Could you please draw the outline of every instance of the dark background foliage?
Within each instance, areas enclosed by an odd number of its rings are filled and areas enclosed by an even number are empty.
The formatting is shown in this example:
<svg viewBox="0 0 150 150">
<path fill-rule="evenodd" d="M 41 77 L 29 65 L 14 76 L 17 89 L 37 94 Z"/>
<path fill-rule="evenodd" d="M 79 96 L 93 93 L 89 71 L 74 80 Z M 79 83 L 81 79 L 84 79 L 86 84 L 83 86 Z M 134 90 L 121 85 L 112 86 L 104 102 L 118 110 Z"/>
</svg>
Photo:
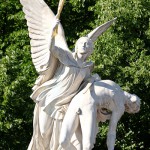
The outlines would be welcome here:
<svg viewBox="0 0 150 150">
<path fill-rule="evenodd" d="M 116 149 L 121 150 L 137 150 L 141 149 L 146 150 L 150 149 L 149 142 L 149 114 L 150 82 L 150 29 L 149 25 L 150 11 L 150 2 L 147 0 L 112 0 L 67 0 L 64 7 L 61 17 L 61 22 L 64 28 L 66 36 L 70 49 L 73 49 L 75 41 L 81 36 L 89 32 L 97 26 L 117 16 L 117 20 L 113 26 L 99 38 L 95 44 L 95 49 L 93 54 L 90 59 L 95 62 L 95 67 L 94 71 L 100 75 L 102 79 L 110 79 L 118 83 L 126 91 L 137 94 L 141 99 L 141 110 L 138 114 L 132 115 L 125 114 L 121 119 L 118 125 L 116 145 Z M 32 87 L 37 75 L 31 60 L 29 38 L 25 19 L 22 11 L 22 7 L 18 0 L 6 0 L 1 2 L 0 7 L 0 77 L 0 149 L 7 150 L 15 150 L 19 149 L 26 150 L 32 134 L 32 119 L 34 106 L 34 102 L 29 97 L 32 91 Z M 108 128 L 108 122 L 104 123 L 100 123 L 100 132 L 97 136 L 97 141 L 94 149 L 106 149 L 106 136 Z M 47 3 L 56 14 L 57 11 L 58 1 L 54 0 L 46 0 Z"/>
</svg>

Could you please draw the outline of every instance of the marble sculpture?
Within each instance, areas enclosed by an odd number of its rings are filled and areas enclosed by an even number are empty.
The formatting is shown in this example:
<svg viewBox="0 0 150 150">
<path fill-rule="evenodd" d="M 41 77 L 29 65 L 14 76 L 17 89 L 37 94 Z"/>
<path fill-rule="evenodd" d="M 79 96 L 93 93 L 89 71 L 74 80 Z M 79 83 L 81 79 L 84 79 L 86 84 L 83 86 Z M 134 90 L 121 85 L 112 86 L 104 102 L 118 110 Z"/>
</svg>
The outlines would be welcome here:
<svg viewBox="0 0 150 150">
<path fill-rule="evenodd" d="M 91 150 L 94 146 L 96 135 L 98 132 L 97 122 L 103 122 L 110 119 L 109 129 L 107 137 L 107 144 L 108 150 L 113 150 L 115 144 L 117 123 L 124 112 L 135 113 L 139 111 L 140 107 L 140 99 L 135 95 L 130 94 L 124 91 L 114 82 L 109 80 L 101 80 L 97 74 L 92 75 L 92 71 L 94 67 L 93 62 L 87 62 L 87 58 L 93 53 L 93 44 L 100 35 L 109 28 L 109 26 L 117 19 L 115 18 L 96 28 L 88 34 L 78 39 L 75 45 L 75 49 L 72 53 L 69 49 L 65 37 L 63 28 L 59 20 L 60 15 L 64 4 L 64 0 L 60 0 L 56 16 L 43 0 L 19 0 L 23 6 L 23 10 L 27 23 L 29 33 L 31 48 L 31 55 L 33 63 L 39 75 L 35 83 L 31 97 L 35 103 L 33 123 L 33 136 L 27 150 Z"/>
</svg>

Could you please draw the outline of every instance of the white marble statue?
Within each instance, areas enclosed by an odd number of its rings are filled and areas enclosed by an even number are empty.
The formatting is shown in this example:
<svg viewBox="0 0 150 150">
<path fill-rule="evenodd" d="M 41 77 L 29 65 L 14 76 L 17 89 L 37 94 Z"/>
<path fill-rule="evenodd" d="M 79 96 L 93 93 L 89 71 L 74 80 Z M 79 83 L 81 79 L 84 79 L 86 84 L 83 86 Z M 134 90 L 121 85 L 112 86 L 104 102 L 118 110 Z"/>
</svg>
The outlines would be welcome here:
<svg viewBox="0 0 150 150">
<path fill-rule="evenodd" d="M 78 141 L 79 141 L 80 145 L 80 150 L 90 150 L 94 147 L 96 136 L 97 132 L 98 134 L 98 129 L 97 122 L 105 122 L 106 120 L 110 120 L 109 124 L 109 128 L 107 136 L 107 144 L 108 150 L 114 150 L 115 141 L 116 137 L 116 132 L 117 124 L 119 120 L 124 113 L 124 112 L 131 113 L 137 113 L 140 109 L 140 101 L 139 97 L 133 94 L 131 94 L 122 90 L 117 84 L 110 80 L 101 80 L 99 81 L 94 81 L 90 88 L 88 88 L 86 92 L 85 89 L 84 89 L 73 98 L 69 106 L 64 118 L 62 125 L 60 137 L 59 142 L 61 146 L 65 149 L 69 150 L 71 136 L 75 133 Z"/>
<path fill-rule="evenodd" d="M 91 87 L 98 87 L 95 85 L 101 83 L 99 75 L 91 75 L 92 70 L 94 66 L 92 62 L 86 62 L 87 58 L 92 54 L 93 50 L 93 42 L 116 20 L 114 19 L 94 29 L 94 30 L 84 37 L 79 38 L 75 45 L 75 51 L 71 52 L 68 47 L 66 41 L 63 29 L 59 21 L 60 14 L 63 6 L 64 1 L 60 0 L 56 17 L 51 10 L 43 0 L 19 0 L 23 6 L 23 10 L 27 23 L 29 33 L 31 48 L 31 55 L 33 63 L 39 75 L 35 83 L 31 97 L 34 101 L 36 103 L 34 111 L 33 128 L 33 135 L 30 143 L 27 150 L 53 150 L 64 149 L 75 150 L 73 149 L 81 150 L 85 146 L 85 142 L 91 145 L 94 143 L 97 128 L 95 127 L 96 125 L 95 119 L 97 113 L 93 112 L 97 108 L 92 106 L 87 113 L 91 119 L 95 121 L 92 124 L 91 120 L 87 120 L 87 124 L 89 124 L 89 127 L 87 127 L 87 132 L 88 136 L 93 137 L 85 141 L 84 138 L 86 135 L 84 128 L 78 130 L 78 128 L 68 124 L 72 123 L 76 120 L 74 116 L 67 117 L 69 112 L 72 107 L 72 103 L 77 103 L 74 109 L 82 103 L 85 103 L 89 96 L 88 94 L 90 90 L 92 94 L 98 94 L 93 92 L 98 92 L 104 96 L 103 85 L 102 87 L 98 85 L 99 91 L 96 89 L 91 91 Z M 116 108 L 118 109 L 126 104 L 125 101 L 121 101 L 121 103 L 116 103 L 118 104 Z M 79 124 L 83 125 L 84 118 L 79 121 L 75 121 L 75 124 Z M 115 118 L 117 122 L 120 116 L 111 115 L 111 120 Z M 115 109 L 115 108 L 109 109 L 113 112 L 119 113 Z M 80 108 L 77 113 L 79 115 L 78 119 L 82 117 L 80 114 Z M 91 132 L 91 127 L 93 127 L 94 132 L 90 136 Z M 93 99 L 94 103 L 98 103 L 98 99 Z M 68 112 L 65 118 L 66 118 L 64 123 L 63 122 L 64 117 L 67 111 Z M 79 97 L 83 92 L 85 97 Z M 111 136 L 109 136 L 108 141 L 111 141 Z M 62 126 L 62 122 L 64 130 L 61 130 Z M 62 133 L 66 131 L 66 136 Z M 73 102 L 69 105 L 72 100 L 73 98 Z M 92 149 L 89 146 L 88 150 Z M 64 128 L 65 124 L 68 125 Z M 83 106 L 82 108 L 81 108 L 83 113 Z M 67 139 L 69 139 L 69 145 Z M 87 102 L 91 100 L 90 98 Z M 122 114 L 124 111 L 122 109 Z M 86 120 L 86 116 L 84 115 L 84 116 Z M 69 130 L 69 135 L 67 132 Z M 63 144 L 66 142 L 68 144 Z M 102 118 L 99 119 L 102 121 Z M 81 133 L 82 130 L 83 136 Z M 92 116 L 95 118 L 91 118 Z M 114 142 L 114 138 L 112 141 Z"/>
</svg>

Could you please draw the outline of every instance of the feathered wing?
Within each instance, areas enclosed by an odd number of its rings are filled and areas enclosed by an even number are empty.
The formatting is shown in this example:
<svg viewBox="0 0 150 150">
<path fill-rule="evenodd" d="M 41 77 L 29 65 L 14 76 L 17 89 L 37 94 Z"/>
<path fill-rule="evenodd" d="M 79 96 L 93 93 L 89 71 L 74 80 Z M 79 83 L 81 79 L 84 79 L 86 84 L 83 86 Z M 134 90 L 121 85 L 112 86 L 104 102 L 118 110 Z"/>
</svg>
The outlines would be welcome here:
<svg viewBox="0 0 150 150">
<path fill-rule="evenodd" d="M 57 58 L 54 57 L 50 51 L 50 44 L 51 40 L 50 39 L 52 29 L 52 22 L 56 19 L 54 14 L 51 10 L 43 0 L 20 0 L 20 1 L 23 6 L 23 12 L 25 13 L 25 17 L 27 21 L 28 30 L 29 32 L 29 36 L 31 39 L 30 43 L 31 45 L 31 54 L 32 60 L 37 72 L 41 75 L 40 78 L 43 74 L 43 77 L 46 76 L 44 80 L 41 82 L 44 82 L 52 77 L 56 69 Z M 58 32 L 55 38 L 55 45 L 60 47 L 64 49 L 65 50 L 69 50 L 66 42 L 63 29 L 60 23 L 58 26 Z M 49 72 L 49 75 L 47 75 L 48 73 L 46 72 Z"/>
<path fill-rule="evenodd" d="M 118 18 L 115 18 L 99 26 L 89 33 L 87 36 L 89 38 L 94 42 L 95 42 L 98 37 L 110 27 L 110 25 Z"/>
</svg>

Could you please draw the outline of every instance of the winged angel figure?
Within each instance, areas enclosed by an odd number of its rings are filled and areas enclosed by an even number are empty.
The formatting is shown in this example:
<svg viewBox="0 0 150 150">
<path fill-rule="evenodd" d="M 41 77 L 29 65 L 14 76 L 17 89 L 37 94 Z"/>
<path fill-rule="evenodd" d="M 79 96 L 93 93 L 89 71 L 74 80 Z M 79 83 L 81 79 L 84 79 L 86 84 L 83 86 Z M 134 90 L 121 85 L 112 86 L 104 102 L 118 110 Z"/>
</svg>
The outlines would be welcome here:
<svg viewBox="0 0 150 150">
<path fill-rule="evenodd" d="M 112 20 L 96 28 L 91 32 L 87 35 L 78 39 L 75 45 L 75 51 L 71 52 L 68 47 L 66 41 L 63 29 L 58 19 L 60 14 L 61 4 L 59 7 L 59 13 L 55 16 L 51 9 L 47 5 L 43 0 L 19 0 L 23 6 L 23 10 L 27 23 L 29 33 L 31 48 L 31 55 L 33 63 L 39 75 L 35 83 L 31 97 L 36 103 L 34 111 L 33 128 L 33 135 L 30 143 L 28 149 L 31 150 L 44 150 L 48 149 L 53 150 L 57 150 L 59 146 L 59 134 L 61 129 L 61 125 L 66 111 L 72 98 L 83 89 L 88 89 L 92 82 L 99 79 L 98 75 L 93 77 L 91 74 L 93 67 L 93 63 L 86 61 L 88 57 L 92 54 L 93 50 L 93 42 L 113 23 L 115 19 Z"/>
</svg>

